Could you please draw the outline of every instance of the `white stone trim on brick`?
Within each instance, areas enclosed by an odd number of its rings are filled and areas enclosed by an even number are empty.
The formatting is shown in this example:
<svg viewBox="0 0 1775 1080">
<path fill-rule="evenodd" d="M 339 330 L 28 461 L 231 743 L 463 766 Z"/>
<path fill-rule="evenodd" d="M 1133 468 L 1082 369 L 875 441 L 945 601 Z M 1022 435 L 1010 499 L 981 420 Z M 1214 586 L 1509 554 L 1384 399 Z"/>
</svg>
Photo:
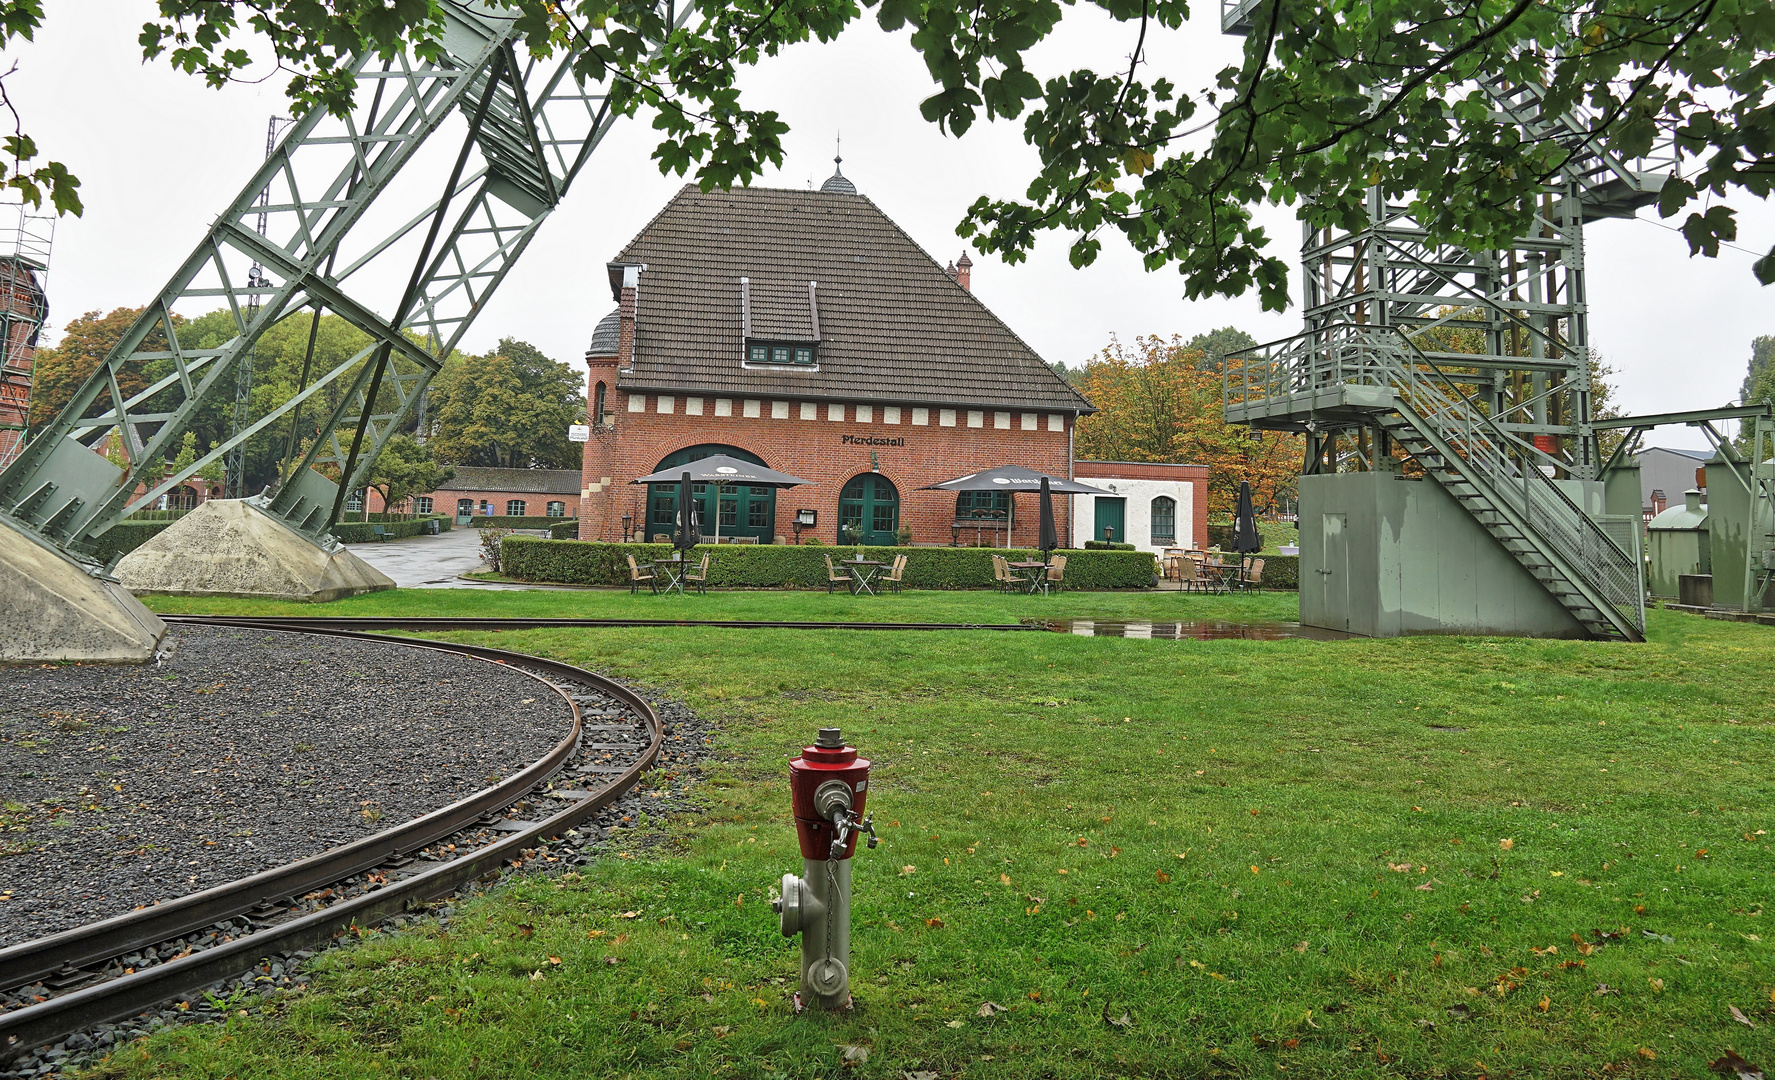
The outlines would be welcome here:
<svg viewBox="0 0 1775 1080">
<path fill-rule="evenodd" d="M 857 423 L 873 423 L 873 406 L 867 405 L 859 405 L 855 407 Z"/>
<path fill-rule="evenodd" d="M 1065 430 L 1065 419 L 1064 414 L 1054 413 L 1048 414 L 1048 430 L 1052 432 L 1059 432 Z"/>
<path fill-rule="evenodd" d="M 951 408 L 939 409 L 939 425 L 949 427 L 956 426 L 956 418 L 957 410 Z"/>
<path fill-rule="evenodd" d="M 828 421 L 843 422 L 845 419 L 845 406 L 841 403 L 828 403 L 827 410 L 827 417 Z"/>
<path fill-rule="evenodd" d="M 901 407 L 893 406 L 885 406 L 883 409 L 883 420 L 884 424 L 897 425 L 901 423 Z"/>
<path fill-rule="evenodd" d="M 929 423 L 929 416 L 930 410 L 926 407 L 915 407 L 912 409 L 911 424 L 914 426 L 927 426 Z"/>
<path fill-rule="evenodd" d="M 804 401 L 800 403 L 799 414 L 799 418 L 804 421 L 813 421 L 817 420 L 817 403 Z"/>
<path fill-rule="evenodd" d="M 786 401 L 774 400 L 771 404 L 771 418 L 779 420 L 789 418 L 789 407 L 790 403 Z"/>
<path fill-rule="evenodd" d="M 685 399 L 685 415 L 698 416 L 704 415 L 704 398 L 696 396 L 687 396 Z"/>
<path fill-rule="evenodd" d="M 1038 413 L 1025 412 L 1021 414 L 1021 429 L 1025 431 L 1033 431 L 1038 429 Z"/>
<path fill-rule="evenodd" d="M 646 408 L 646 395 L 642 394 L 634 394 L 632 393 L 628 395 L 628 411 L 632 413 L 640 412 L 644 412 Z"/>
<path fill-rule="evenodd" d="M 969 410 L 967 413 L 967 426 L 970 428 L 982 428 L 984 425 L 984 410 Z"/>
<path fill-rule="evenodd" d="M 675 397 L 671 395 L 659 395 L 657 399 L 656 412 L 661 415 L 669 415 L 673 413 L 675 408 Z"/>
<path fill-rule="evenodd" d="M 748 418 L 759 418 L 761 415 L 761 399 L 744 399 L 743 404 L 743 415 Z"/>
<path fill-rule="evenodd" d="M 998 430 L 1009 430 L 1011 427 L 1011 413 L 1003 411 L 998 411 L 994 413 L 994 428 Z"/>
<path fill-rule="evenodd" d="M 719 417 L 732 417 L 732 399 L 726 398 L 715 398 L 714 416 Z"/>
</svg>

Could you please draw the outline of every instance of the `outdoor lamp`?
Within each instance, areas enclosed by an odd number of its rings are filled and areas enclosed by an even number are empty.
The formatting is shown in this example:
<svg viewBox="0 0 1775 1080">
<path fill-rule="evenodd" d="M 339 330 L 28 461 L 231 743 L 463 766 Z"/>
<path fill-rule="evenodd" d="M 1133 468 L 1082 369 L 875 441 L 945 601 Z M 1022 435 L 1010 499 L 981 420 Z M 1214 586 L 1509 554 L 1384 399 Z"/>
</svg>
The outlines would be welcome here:
<svg viewBox="0 0 1775 1080">
<path fill-rule="evenodd" d="M 621 524 L 625 544 L 632 541 L 632 526 L 633 518 L 632 514 L 624 513 L 621 518 Z"/>
</svg>

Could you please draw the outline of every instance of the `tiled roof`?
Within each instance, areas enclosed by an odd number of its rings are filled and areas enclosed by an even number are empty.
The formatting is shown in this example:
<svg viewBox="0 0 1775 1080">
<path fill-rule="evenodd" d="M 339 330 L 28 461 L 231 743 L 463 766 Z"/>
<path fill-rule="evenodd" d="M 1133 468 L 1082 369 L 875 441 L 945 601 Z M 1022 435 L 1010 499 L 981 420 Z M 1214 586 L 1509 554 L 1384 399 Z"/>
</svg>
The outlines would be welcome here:
<svg viewBox="0 0 1775 1080">
<path fill-rule="evenodd" d="M 801 190 L 741 189 L 705 193 L 687 185 L 624 250 L 617 262 L 646 265 L 639 282 L 634 368 L 618 382 L 626 390 L 978 406 L 989 408 L 1092 412 L 1093 407 L 865 196 Z M 768 326 L 799 337 L 810 321 L 808 283 L 818 282 L 818 371 L 743 368 L 740 277 L 749 280 L 755 336 Z"/>
<path fill-rule="evenodd" d="M 587 352 L 588 356 L 604 357 L 615 356 L 619 347 L 621 323 L 620 308 L 611 312 L 596 325 Z"/>
<path fill-rule="evenodd" d="M 580 492 L 580 470 L 556 470 L 457 466 L 455 478 L 437 487 L 436 491 L 475 491 L 538 494 L 576 494 Z"/>
</svg>

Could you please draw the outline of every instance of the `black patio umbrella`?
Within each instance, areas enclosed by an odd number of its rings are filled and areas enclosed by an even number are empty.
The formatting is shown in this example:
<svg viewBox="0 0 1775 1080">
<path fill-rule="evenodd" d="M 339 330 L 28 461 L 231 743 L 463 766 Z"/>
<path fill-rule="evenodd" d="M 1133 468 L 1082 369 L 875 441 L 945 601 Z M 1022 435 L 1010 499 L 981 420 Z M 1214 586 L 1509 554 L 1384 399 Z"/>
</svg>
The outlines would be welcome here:
<svg viewBox="0 0 1775 1080">
<path fill-rule="evenodd" d="M 725 455 L 714 455 L 635 479 L 631 484 L 680 483 L 680 507 L 694 507 L 689 484 L 710 483 L 717 484 L 716 543 L 719 539 L 719 486 L 726 485 L 785 488 L 802 485 L 810 482 L 762 466 Z M 691 535 L 699 538 L 688 542 L 692 545 L 700 540 L 700 523 L 693 517 L 690 523 Z"/>
<path fill-rule="evenodd" d="M 959 492 L 974 491 L 1041 492 L 1044 488 L 1054 494 L 1074 494 L 1109 495 L 1113 493 L 1068 479 L 1053 477 L 1020 466 L 1006 465 L 973 473 L 921 489 Z M 1007 526 L 1007 548 L 1010 542 L 1010 530 Z M 1051 515 L 1051 500 L 1048 504 Z"/>
<path fill-rule="evenodd" d="M 1241 555 L 1257 553 L 1262 550 L 1263 544 L 1261 536 L 1257 527 L 1250 488 L 1248 481 L 1241 481 L 1235 524 L 1234 551 Z"/>
<path fill-rule="evenodd" d="M 700 540 L 700 528 L 695 519 L 695 510 L 691 495 L 691 476 L 689 472 L 681 473 L 677 514 L 677 527 L 674 534 L 673 545 L 675 550 L 685 553 L 684 557 L 688 558 L 688 553 Z"/>
<path fill-rule="evenodd" d="M 1044 562 L 1048 561 L 1053 550 L 1059 546 L 1054 519 L 1052 491 L 1049 477 L 1043 476 L 1040 483 L 1039 508 L 1039 531 L 1038 546 L 1042 553 Z"/>
</svg>

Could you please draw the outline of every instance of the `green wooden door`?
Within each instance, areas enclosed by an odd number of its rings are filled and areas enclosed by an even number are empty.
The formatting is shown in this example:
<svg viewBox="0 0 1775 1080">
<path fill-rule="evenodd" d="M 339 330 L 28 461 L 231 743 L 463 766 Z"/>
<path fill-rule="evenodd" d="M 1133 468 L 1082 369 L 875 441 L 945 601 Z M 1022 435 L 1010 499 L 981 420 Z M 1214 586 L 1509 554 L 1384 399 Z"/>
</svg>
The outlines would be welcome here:
<svg viewBox="0 0 1775 1080">
<path fill-rule="evenodd" d="M 775 488 L 725 485 L 720 488 L 718 512 L 715 484 L 694 483 L 691 490 L 701 524 L 701 534 L 711 542 L 715 537 L 718 519 L 720 538 L 753 537 L 761 543 L 771 543 L 775 535 Z M 679 484 L 649 484 L 646 539 L 674 534 Z M 768 464 L 753 454 L 735 447 L 707 444 L 678 451 L 661 462 L 653 471 L 661 471 L 719 454 L 762 465 Z"/>
<path fill-rule="evenodd" d="M 1097 496 L 1095 500 L 1095 510 L 1094 527 L 1091 539 L 1099 541 L 1106 539 L 1106 529 L 1108 529 L 1107 539 L 1116 543 L 1124 542 L 1125 498 L 1117 497 Z"/>
<path fill-rule="evenodd" d="M 841 543 L 850 542 L 850 526 L 861 532 L 861 543 L 872 546 L 892 546 L 897 543 L 898 519 L 898 495 L 896 487 L 886 477 L 873 473 L 865 473 L 851 479 L 841 491 L 839 539 Z"/>
</svg>

